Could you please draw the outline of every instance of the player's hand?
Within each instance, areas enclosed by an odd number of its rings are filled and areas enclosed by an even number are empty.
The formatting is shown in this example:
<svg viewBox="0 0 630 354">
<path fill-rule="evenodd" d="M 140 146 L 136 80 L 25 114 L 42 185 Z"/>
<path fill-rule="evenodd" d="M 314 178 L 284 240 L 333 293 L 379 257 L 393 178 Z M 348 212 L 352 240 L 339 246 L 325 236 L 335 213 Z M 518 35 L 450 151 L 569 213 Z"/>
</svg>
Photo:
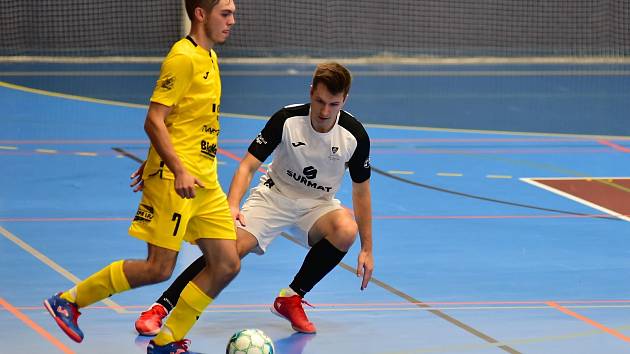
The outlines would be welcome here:
<svg viewBox="0 0 630 354">
<path fill-rule="evenodd" d="M 236 225 L 238 226 L 237 221 L 242 227 L 246 226 L 245 219 L 244 215 L 240 212 L 240 208 L 237 206 L 230 206 L 230 210 Z"/>
<path fill-rule="evenodd" d="M 175 190 L 178 195 L 182 198 L 187 199 L 191 199 L 195 197 L 195 190 L 196 186 L 203 188 L 205 187 L 201 181 L 197 178 L 187 172 L 182 173 L 182 174 L 175 177 Z"/>
<path fill-rule="evenodd" d="M 357 277 L 362 277 L 361 290 L 364 290 L 367 286 L 372 276 L 374 267 L 374 261 L 372 252 L 361 250 L 358 257 L 357 273 Z"/>
<path fill-rule="evenodd" d="M 130 177 L 132 180 L 130 187 L 133 188 L 133 192 L 137 192 L 143 190 L 144 185 L 142 175 L 146 164 L 145 160 L 138 168 L 135 172 L 132 173 Z"/>
</svg>

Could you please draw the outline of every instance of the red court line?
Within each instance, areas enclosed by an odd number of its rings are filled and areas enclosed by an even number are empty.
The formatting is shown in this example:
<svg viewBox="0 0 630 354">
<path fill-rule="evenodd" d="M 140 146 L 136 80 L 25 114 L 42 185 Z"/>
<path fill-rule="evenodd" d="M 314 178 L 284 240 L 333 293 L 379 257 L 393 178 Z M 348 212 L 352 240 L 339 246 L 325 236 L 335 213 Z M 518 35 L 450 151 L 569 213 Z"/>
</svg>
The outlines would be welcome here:
<svg viewBox="0 0 630 354">
<path fill-rule="evenodd" d="M 66 140 L 57 139 L 53 140 L 0 140 L 0 144 L 23 145 L 55 144 L 69 144 L 74 145 L 91 144 L 95 144 L 130 145 L 141 144 L 148 145 L 148 140 Z"/>
<path fill-rule="evenodd" d="M 413 302 L 385 302 L 351 303 L 314 303 L 313 305 L 317 307 L 386 307 L 417 305 L 419 304 L 432 306 L 447 305 L 445 306 L 490 305 L 547 305 L 551 302 L 547 300 L 533 300 L 529 301 L 444 301 L 422 302 L 415 303 Z M 568 305 L 595 305 L 618 304 L 630 304 L 630 299 L 626 300 L 621 299 L 617 300 L 559 300 L 552 303 Z M 272 304 L 267 303 L 265 304 L 211 304 L 208 308 L 222 309 L 267 308 Z M 126 305 L 119 308 L 134 310 L 132 309 L 142 310 L 146 309 L 147 305 Z M 41 306 L 25 306 L 16 308 L 20 310 L 41 311 Z M 108 310 L 112 307 L 106 306 L 89 306 L 88 309 L 101 309 Z"/>
<path fill-rule="evenodd" d="M 380 138 L 370 139 L 371 142 L 381 143 L 388 142 L 392 142 L 403 143 L 408 142 L 412 143 L 419 142 L 461 142 L 465 143 L 478 142 L 484 143 L 489 142 L 581 142 L 592 142 L 596 140 L 592 138 L 579 138 L 574 138 L 398 138 Z"/>
<path fill-rule="evenodd" d="M 390 149 L 374 148 L 372 153 L 377 155 L 398 154 L 539 154 L 562 153 L 613 153 L 610 149 L 604 148 L 540 148 L 518 149 L 435 149 L 431 148 L 421 149 L 404 149 L 394 148 Z"/>
<path fill-rule="evenodd" d="M 16 218 L 4 217 L 0 218 L 0 222 L 65 222 L 69 221 L 88 222 L 116 221 L 130 221 L 132 217 L 107 217 L 103 218 L 91 217 L 62 217 L 58 218 L 46 217 L 18 217 Z"/>
<path fill-rule="evenodd" d="M 43 337 L 54 345 L 63 352 L 67 354 L 74 354 L 75 352 L 70 349 L 44 329 L 31 320 L 31 319 L 0 297 L 0 305 L 31 328 Z M 38 308 L 41 310 L 41 306 Z"/>
<path fill-rule="evenodd" d="M 492 219 L 550 219 L 573 218 L 595 218 L 610 217 L 610 214 L 590 214 L 582 215 L 560 214 L 550 214 L 548 215 L 378 215 L 373 217 L 373 219 L 386 220 L 449 220 Z M 119 221 L 131 221 L 132 217 L 61 217 L 57 218 L 51 217 L 0 217 L 0 222 L 96 222 Z"/>
<path fill-rule="evenodd" d="M 630 337 L 626 336 L 623 334 L 611 328 L 605 326 L 597 322 L 577 313 L 570 310 L 562 306 L 555 302 L 547 302 L 547 305 L 556 309 L 568 315 L 581 320 L 589 324 L 622 340 L 630 343 Z"/>
<path fill-rule="evenodd" d="M 622 147 L 624 146 L 619 145 L 607 140 L 596 140 L 600 143 L 604 145 L 606 145 L 613 148 L 614 149 L 623 152 L 630 153 L 630 148 Z"/>
<path fill-rule="evenodd" d="M 412 220 L 417 219 L 460 219 L 464 220 L 471 219 L 541 219 L 572 218 L 598 218 L 605 217 L 609 218 L 610 214 L 587 214 L 583 215 L 561 214 L 551 214 L 547 215 L 417 215 L 383 216 L 385 215 L 377 216 L 373 216 L 373 219 L 390 220 L 403 220 L 408 219 Z"/>
<path fill-rule="evenodd" d="M 226 150 L 221 149 L 217 149 L 219 153 L 237 161 L 239 162 L 243 159 L 236 155 Z M 266 170 L 259 166 L 258 171 L 262 173 L 266 173 Z"/>
</svg>

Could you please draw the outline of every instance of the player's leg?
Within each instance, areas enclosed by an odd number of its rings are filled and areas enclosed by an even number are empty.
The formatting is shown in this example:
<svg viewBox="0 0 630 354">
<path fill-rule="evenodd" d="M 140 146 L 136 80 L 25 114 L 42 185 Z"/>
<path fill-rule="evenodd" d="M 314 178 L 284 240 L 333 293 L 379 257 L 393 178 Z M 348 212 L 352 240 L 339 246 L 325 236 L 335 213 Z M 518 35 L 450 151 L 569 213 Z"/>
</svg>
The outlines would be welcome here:
<svg viewBox="0 0 630 354">
<path fill-rule="evenodd" d="M 352 216 L 346 209 L 336 208 L 330 210 L 331 206 L 324 206 L 320 209 L 324 212 L 312 225 L 308 233 L 308 243 L 312 246 L 305 258 L 301 267 L 290 284 L 288 288 L 282 289 L 279 295 L 274 302 L 273 311 L 289 320 L 296 331 L 307 333 L 316 333 L 316 328 L 313 323 L 309 321 L 303 309 L 302 303 L 307 303 L 302 298 L 341 261 L 355 240 L 358 229 L 357 225 Z M 309 217 L 307 214 L 306 221 L 307 226 Z"/>
<path fill-rule="evenodd" d="M 135 322 L 135 327 L 139 334 L 147 336 L 156 335 L 159 331 L 162 325 L 162 321 L 175 306 L 183 289 L 198 273 L 202 271 L 206 264 L 204 256 L 200 256 L 185 269 L 171 284 L 146 311 L 143 311 Z"/>
<path fill-rule="evenodd" d="M 227 203 L 226 196 L 220 188 L 214 189 L 198 189 L 194 202 L 195 217 L 190 221 L 185 240 L 196 243 L 201 248 L 206 265 L 183 289 L 177 302 L 165 324 L 157 335 L 149 344 L 147 348 L 147 353 L 154 353 L 187 352 L 187 341 L 184 337 L 196 322 L 203 311 L 223 289 L 238 273 L 240 269 L 240 260 L 236 245 L 236 233 L 231 213 Z"/>
<path fill-rule="evenodd" d="M 290 286 L 295 291 L 301 296 L 304 296 L 338 264 L 339 264 L 354 242 L 358 231 L 358 227 L 353 217 L 347 209 L 338 209 L 327 213 L 319 218 L 311 228 L 308 235 L 311 248 L 307 254 L 301 267 Z"/>
<path fill-rule="evenodd" d="M 148 255 L 146 260 L 120 260 L 112 263 L 79 283 L 75 287 L 46 299 L 43 304 L 64 332 L 72 339 L 78 342 L 82 342 L 83 334 L 78 326 L 77 319 L 80 314 L 79 309 L 118 293 L 147 284 L 151 284 L 162 281 L 170 277 L 177 257 L 177 252 L 148 244 Z"/>
<path fill-rule="evenodd" d="M 227 239 L 197 239 L 197 243 L 201 249 L 206 260 L 206 267 L 191 281 L 184 288 L 177 303 L 165 324 L 150 345 L 164 346 L 183 341 L 184 337 L 193 326 L 203 311 L 235 277 L 240 270 L 240 260 L 237 253 L 235 241 Z"/>
<path fill-rule="evenodd" d="M 159 178 L 150 178 L 145 181 L 142 198 L 138 210 L 129 230 L 130 234 L 143 240 L 148 243 L 148 254 L 145 260 L 120 260 L 112 263 L 81 282 L 71 289 L 54 296 L 44 301 L 44 305 L 62 329 L 74 340 L 80 342 L 83 338 L 83 334 L 77 324 L 79 309 L 117 293 L 144 285 L 157 283 L 168 279 L 172 273 L 183 236 L 186 230 L 189 217 L 190 201 L 181 198 L 175 193 L 172 180 L 163 180 Z M 174 215 L 179 215 L 175 221 Z"/>
<path fill-rule="evenodd" d="M 143 312 L 135 322 L 135 326 L 139 334 L 144 335 L 154 335 L 158 333 L 162 325 L 162 321 L 172 310 L 177 303 L 181 293 L 185 287 L 198 273 L 202 271 L 206 264 L 204 256 L 200 256 L 183 271 L 173 282 L 169 287 L 147 310 Z M 237 232 L 237 248 L 239 256 L 242 260 L 250 251 L 256 247 L 258 243 L 256 238 L 248 232 L 239 228 Z"/>
</svg>

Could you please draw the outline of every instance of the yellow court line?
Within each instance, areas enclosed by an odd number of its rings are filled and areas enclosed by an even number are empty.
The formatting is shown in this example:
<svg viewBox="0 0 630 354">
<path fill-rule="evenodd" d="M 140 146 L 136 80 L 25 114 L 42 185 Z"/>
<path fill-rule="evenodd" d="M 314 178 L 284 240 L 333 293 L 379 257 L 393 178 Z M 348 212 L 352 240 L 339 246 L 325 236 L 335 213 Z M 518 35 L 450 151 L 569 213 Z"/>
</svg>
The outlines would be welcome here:
<svg viewBox="0 0 630 354">
<path fill-rule="evenodd" d="M 597 178 L 593 178 L 591 179 L 595 182 L 601 183 L 620 190 L 626 192 L 630 192 L 630 188 L 626 188 L 626 187 L 613 182 L 612 181 L 611 179 L 603 179 Z"/>
<path fill-rule="evenodd" d="M 415 173 L 412 171 L 393 170 L 389 170 L 388 173 L 393 174 L 407 175 L 411 175 Z"/>
<path fill-rule="evenodd" d="M 98 154 L 94 152 L 76 152 L 75 155 L 84 156 L 98 156 Z"/>
<path fill-rule="evenodd" d="M 568 134 L 506 131 L 484 130 L 458 129 L 397 125 L 375 124 L 368 123 L 363 125 L 372 128 L 424 131 L 455 132 L 465 133 L 486 134 L 511 135 L 528 136 L 559 137 L 565 137 L 595 139 L 624 140 L 630 140 L 629 136 L 594 135 L 580 134 Z M 0 81 L 0 87 L 37 94 L 94 103 L 133 108 L 147 109 L 148 105 L 128 103 L 110 100 L 92 98 L 81 96 L 66 94 L 31 88 Z M 269 116 L 221 112 L 220 117 L 260 120 L 268 120 Z"/>
<path fill-rule="evenodd" d="M 149 106 L 145 105 L 135 104 L 120 102 L 111 100 L 97 99 L 81 96 L 59 93 L 43 90 L 31 88 L 23 86 L 0 81 L 0 87 L 3 87 L 20 91 L 53 97 L 75 100 L 79 101 L 103 104 L 109 105 L 126 107 L 131 108 L 143 108 L 145 109 Z"/>
<path fill-rule="evenodd" d="M 451 173 L 441 172 L 436 174 L 439 176 L 452 177 L 460 177 L 464 175 L 461 173 Z"/>
<path fill-rule="evenodd" d="M 14 146 L 0 146 L 0 150 L 17 150 L 18 148 Z"/>
<path fill-rule="evenodd" d="M 489 174 L 491 175 L 486 175 L 487 178 L 498 179 L 509 179 L 513 178 L 512 176 L 508 175 L 495 175 Z"/>
<path fill-rule="evenodd" d="M 52 149 L 35 149 L 35 151 L 39 153 L 50 154 L 55 154 L 59 151 Z"/>
<path fill-rule="evenodd" d="M 61 275 L 75 284 L 79 283 L 82 280 L 80 279 L 40 252 L 1 226 L 0 227 L 0 234 L 1 234 L 24 250 Z M 120 314 L 126 314 L 130 312 L 110 299 L 103 299 L 102 302 L 115 311 Z"/>
</svg>

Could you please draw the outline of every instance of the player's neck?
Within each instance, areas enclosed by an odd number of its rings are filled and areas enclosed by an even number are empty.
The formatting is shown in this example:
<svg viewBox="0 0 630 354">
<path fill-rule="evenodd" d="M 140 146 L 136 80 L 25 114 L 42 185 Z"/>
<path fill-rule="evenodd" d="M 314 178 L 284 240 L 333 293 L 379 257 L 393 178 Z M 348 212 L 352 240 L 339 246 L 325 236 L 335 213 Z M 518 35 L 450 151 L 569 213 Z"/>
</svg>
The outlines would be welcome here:
<svg viewBox="0 0 630 354">
<path fill-rule="evenodd" d="M 192 28 L 188 36 L 192 38 L 196 44 L 209 51 L 213 48 L 214 43 L 208 38 L 203 31 L 193 29 Z"/>
</svg>

